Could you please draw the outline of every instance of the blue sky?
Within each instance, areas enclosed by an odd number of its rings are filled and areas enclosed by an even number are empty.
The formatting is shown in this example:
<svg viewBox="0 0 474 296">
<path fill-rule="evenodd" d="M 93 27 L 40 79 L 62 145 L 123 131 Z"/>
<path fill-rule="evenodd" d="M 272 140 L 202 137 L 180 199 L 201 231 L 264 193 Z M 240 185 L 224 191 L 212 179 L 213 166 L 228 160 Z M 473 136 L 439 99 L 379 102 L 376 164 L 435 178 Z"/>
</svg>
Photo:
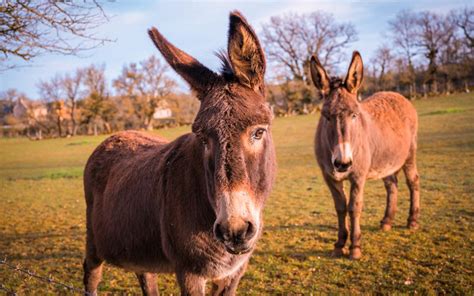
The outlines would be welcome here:
<svg viewBox="0 0 474 296">
<path fill-rule="evenodd" d="M 359 40 L 351 45 L 347 50 L 348 59 L 353 50 L 358 49 L 367 63 L 377 46 L 384 42 L 389 45 L 383 34 L 388 28 L 388 20 L 392 19 L 401 9 L 410 9 L 416 11 L 427 10 L 444 13 L 451 9 L 472 5 L 470 1 L 461 0 L 441 1 L 307 1 L 267 1 L 263 0 L 241 1 L 146 1 L 142 0 L 136 1 L 114 0 L 116 1 L 103 1 L 105 10 L 111 17 L 110 22 L 100 27 L 99 35 L 116 40 L 101 47 L 77 56 L 45 55 L 35 60 L 31 64 L 19 63 L 28 66 L 0 73 L 0 91 L 15 87 L 34 99 L 38 98 L 37 84 L 41 80 L 46 80 L 58 73 L 63 74 L 93 63 L 106 65 L 106 72 L 109 82 L 118 76 L 124 64 L 142 60 L 153 54 L 160 56 L 147 35 L 147 28 L 155 26 L 172 42 L 178 47 L 184 50 L 215 71 L 219 66 L 219 61 L 213 52 L 226 47 L 228 19 L 229 10 L 240 9 L 259 35 L 263 24 L 272 16 L 291 12 L 304 13 L 320 10 L 333 14 L 337 21 L 352 22 L 358 31 Z M 187 90 L 187 85 L 174 74 L 182 90 Z"/>
</svg>

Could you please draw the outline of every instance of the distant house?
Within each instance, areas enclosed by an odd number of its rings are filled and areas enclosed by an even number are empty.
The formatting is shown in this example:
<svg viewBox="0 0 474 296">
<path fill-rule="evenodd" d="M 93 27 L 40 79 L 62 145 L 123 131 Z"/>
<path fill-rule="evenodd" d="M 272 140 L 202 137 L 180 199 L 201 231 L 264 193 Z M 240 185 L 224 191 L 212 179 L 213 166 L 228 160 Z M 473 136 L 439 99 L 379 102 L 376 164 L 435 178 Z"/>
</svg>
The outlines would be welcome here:
<svg viewBox="0 0 474 296">
<path fill-rule="evenodd" d="M 28 109 L 27 102 L 25 102 L 25 100 L 21 98 L 18 98 L 13 108 L 13 114 L 15 118 L 20 119 L 25 118 L 28 114 Z"/>
<path fill-rule="evenodd" d="M 170 108 L 164 108 L 159 107 L 155 108 L 155 113 L 154 111 L 153 118 L 156 119 L 162 119 L 171 118 L 172 116 L 172 112 Z"/>
<path fill-rule="evenodd" d="M 47 116 L 48 112 L 47 107 L 43 104 L 39 102 L 31 101 L 27 101 L 21 98 L 19 98 L 16 102 L 13 108 L 13 115 L 18 119 L 23 119 L 27 118 L 31 120 L 38 120 L 43 118 Z"/>
</svg>

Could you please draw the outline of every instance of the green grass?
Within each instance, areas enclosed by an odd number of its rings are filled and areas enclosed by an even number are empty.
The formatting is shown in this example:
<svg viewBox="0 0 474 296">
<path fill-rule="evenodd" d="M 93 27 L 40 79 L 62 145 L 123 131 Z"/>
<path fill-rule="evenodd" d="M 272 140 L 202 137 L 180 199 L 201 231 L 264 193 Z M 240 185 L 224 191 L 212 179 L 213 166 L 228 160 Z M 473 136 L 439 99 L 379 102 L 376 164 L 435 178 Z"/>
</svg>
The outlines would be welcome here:
<svg viewBox="0 0 474 296">
<path fill-rule="evenodd" d="M 419 115 L 421 116 L 438 115 L 444 114 L 448 114 L 464 112 L 467 110 L 460 108 L 446 108 L 448 109 L 443 109 L 430 112 L 426 113 L 423 113 Z"/>
<path fill-rule="evenodd" d="M 415 101 L 420 117 L 418 164 L 421 176 L 421 228 L 415 233 L 404 228 L 409 206 L 408 191 L 402 179 L 400 183 L 399 210 L 392 232 L 381 232 L 378 227 L 385 208 L 385 192 L 381 181 L 369 181 L 366 187 L 362 226 L 363 258 L 355 263 L 345 258 L 334 259 L 329 256 L 337 235 L 336 215 L 330 195 L 323 182 L 313 154 L 313 138 L 318 116 L 312 115 L 275 119 L 273 131 L 278 155 L 278 175 L 274 190 L 265 209 L 265 230 L 238 290 L 240 294 L 309 294 L 313 293 L 398 294 L 474 294 L 474 288 L 474 119 L 474 94 L 466 94 Z M 82 190 L 82 170 L 88 156 L 105 136 L 33 141 L 22 139 L 0 139 L 0 257 L 46 276 L 81 287 L 85 232 L 85 206 Z M 62 289 L 24 276 L 0 265 L 0 284 L 21 294 L 48 294 L 67 293 Z M 99 291 L 114 293 L 141 293 L 134 274 L 107 265 Z M 159 291 L 166 294 L 179 293 L 173 275 L 159 275 Z M 155 132 L 171 139 L 190 130 L 189 126 Z"/>
</svg>

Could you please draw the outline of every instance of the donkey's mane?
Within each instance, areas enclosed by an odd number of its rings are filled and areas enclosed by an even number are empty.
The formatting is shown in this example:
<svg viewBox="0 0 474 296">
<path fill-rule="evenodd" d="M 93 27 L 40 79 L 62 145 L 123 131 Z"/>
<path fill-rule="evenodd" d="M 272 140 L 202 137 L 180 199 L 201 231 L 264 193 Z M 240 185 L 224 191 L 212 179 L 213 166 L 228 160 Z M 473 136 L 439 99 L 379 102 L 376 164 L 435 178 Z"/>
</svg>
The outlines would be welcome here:
<svg viewBox="0 0 474 296">
<path fill-rule="evenodd" d="M 235 77 L 235 73 L 232 67 L 228 54 L 225 50 L 221 49 L 215 53 L 218 58 L 220 59 L 221 63 L 220 74 L 227 80 L 233 80 Z"/>
<path fill-rule="evenodd" d="M 330 88 L 333 89 L 341 87 L 344 84 L 342 79 L 338 77 L 332 76 L 330 79 L 329 84 L 330 82 Z"/>
</svg>

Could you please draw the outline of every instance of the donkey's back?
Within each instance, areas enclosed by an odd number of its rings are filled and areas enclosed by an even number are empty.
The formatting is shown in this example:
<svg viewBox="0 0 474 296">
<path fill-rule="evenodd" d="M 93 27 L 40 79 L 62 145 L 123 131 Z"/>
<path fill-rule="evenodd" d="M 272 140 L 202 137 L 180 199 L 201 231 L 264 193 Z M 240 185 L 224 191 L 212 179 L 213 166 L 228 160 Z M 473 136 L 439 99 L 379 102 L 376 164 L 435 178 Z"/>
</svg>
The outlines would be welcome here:
<svg viewBox="0 0 474 296">
<path fill-rule="evenodd" d="M 416 150 L 418 119 L 416 110 L 408 99 L 397 93 L 393 92 L 378 92 L 360 103 L 362 107 L 369 116 L 369 120 L 367 128 L 367 132 L 372 153 L 371 158 L 371 167 L 368 174 L 368 178 L 382 178 L 392 174 L 399 170 L 412 155 Z"/>
<path fill-rule="evenodd" d="M 114 166 L 118 165 L 123 162 L 132 161 L 133 158 L 153 148 L 157 148 L 167 143 L 166 139 L 159 137 L 153 137 L 141 132 L 133 131 L 120 132 L 109 137 L 105 140 L 97 147 L 89 158 L 86 165 L 84 173 L 84 185 L 86 193 L 87 206 L 92 205 L 92 192 L 102 194 L 105 188 L 109 176 Z"/>
<path fill-rule="evenodd" d="M 401 127 L 411 134 L 416 134 L 417 130 L 418 122 L 417 114 L 416 110 L 409 100 L 400 94 L 395 92 L 377 92 L 363 101 L 362 104 L 363 108 L 371 115 L 373 120 L 380 125 L 387 125 L 394 131 L 400 131 L 399 128 Z"/>
</svg>

